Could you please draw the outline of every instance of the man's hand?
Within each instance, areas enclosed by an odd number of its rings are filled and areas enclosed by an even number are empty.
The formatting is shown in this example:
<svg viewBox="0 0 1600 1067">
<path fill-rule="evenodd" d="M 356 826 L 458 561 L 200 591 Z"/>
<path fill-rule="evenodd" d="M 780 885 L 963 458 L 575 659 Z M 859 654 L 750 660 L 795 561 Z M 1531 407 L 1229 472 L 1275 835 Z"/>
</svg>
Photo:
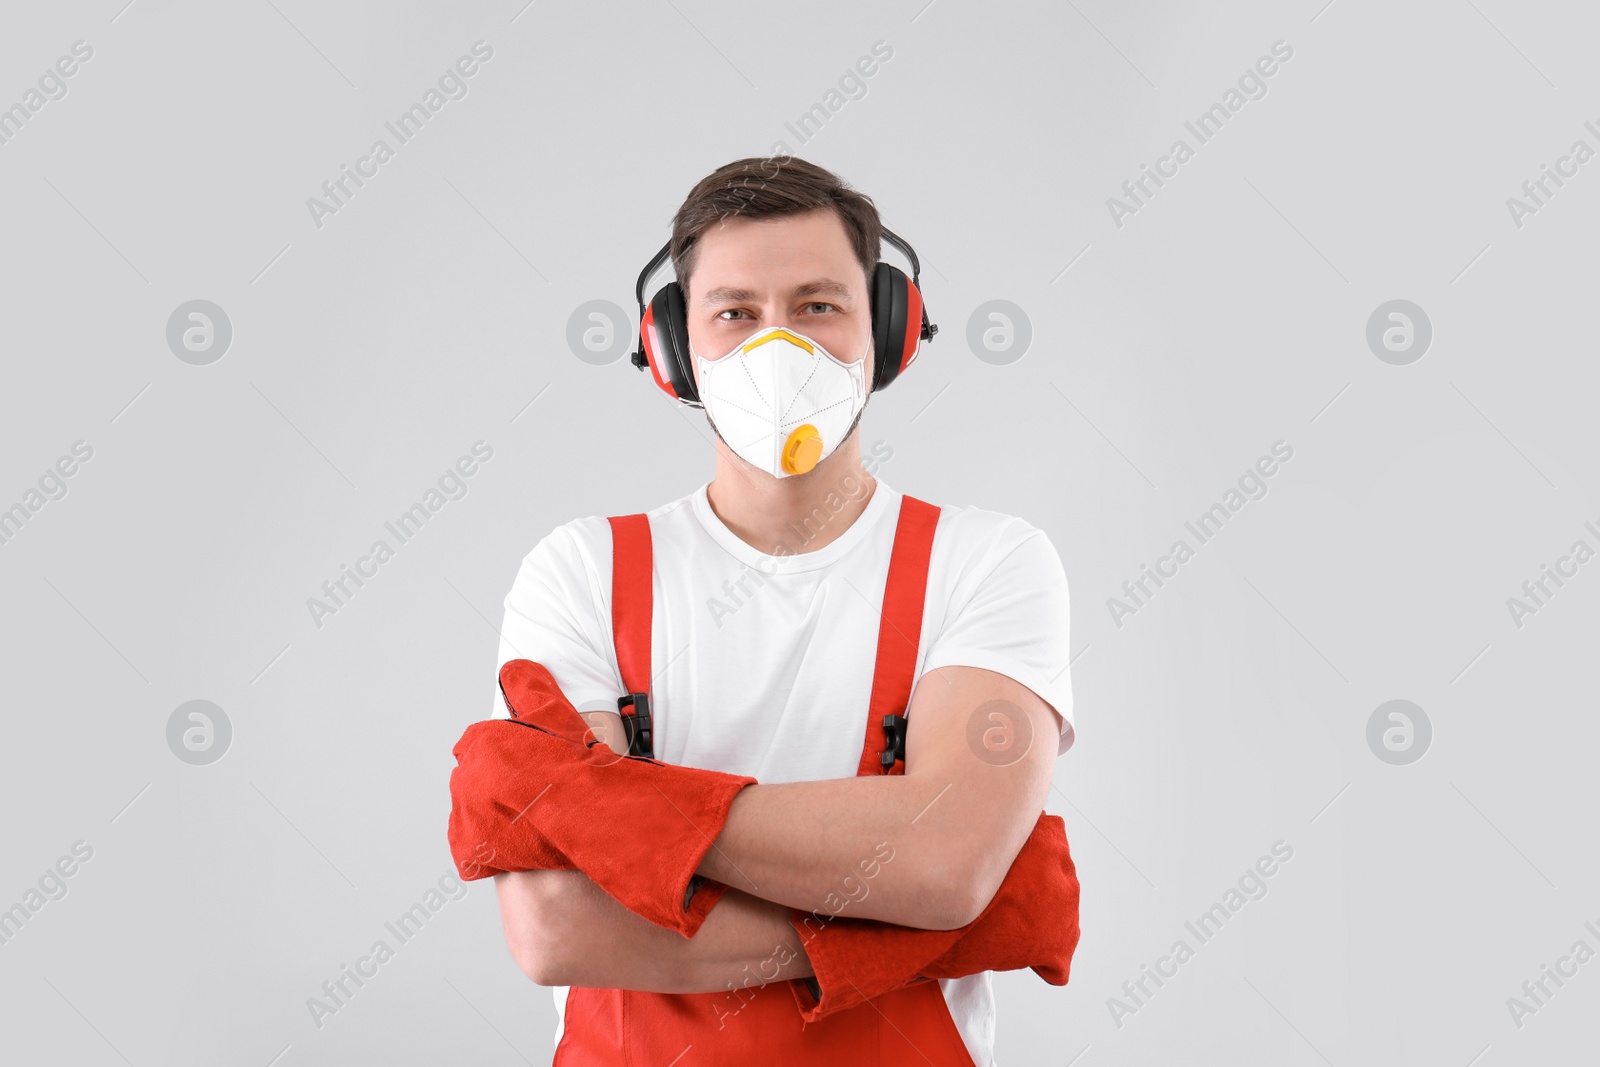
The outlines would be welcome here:
<svg viewBox="0 0 1600 1067">
<path fill-rule="evenodd" d="M 594 736 L 607 745 L 618 755 L 627 755 L 628 745 L 620 713 L 602 711 L 578 712 L 588 725 Z"/>
</svg>

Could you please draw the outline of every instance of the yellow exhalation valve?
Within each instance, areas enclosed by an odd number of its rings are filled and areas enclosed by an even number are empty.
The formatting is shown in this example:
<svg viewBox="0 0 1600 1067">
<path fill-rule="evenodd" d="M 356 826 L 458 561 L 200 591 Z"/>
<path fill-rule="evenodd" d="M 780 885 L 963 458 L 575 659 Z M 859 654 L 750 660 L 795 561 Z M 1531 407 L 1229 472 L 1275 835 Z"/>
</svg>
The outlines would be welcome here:
<svg viewBox="0 0 1600 1067">
<path fill-rule="evenodd" d="M 807 423 L 796 428 L 788 437 L 781 451 L 781 467 L 787 474 L 794 475 L 807 473 L 817 465 L 822 453 L 823 443 L 821 435 L 815 426 Z"/>
</svg>

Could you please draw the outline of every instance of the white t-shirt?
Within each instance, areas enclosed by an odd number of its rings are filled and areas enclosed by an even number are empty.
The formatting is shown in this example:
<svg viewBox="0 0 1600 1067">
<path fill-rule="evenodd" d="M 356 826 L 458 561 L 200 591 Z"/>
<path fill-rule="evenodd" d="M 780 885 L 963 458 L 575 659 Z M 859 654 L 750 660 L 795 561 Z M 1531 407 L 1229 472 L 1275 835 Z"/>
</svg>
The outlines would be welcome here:
<svg viewBox="0 0 1600 1067">
<path fill-rule="evenodd" d="M 652 699 L 654 755 L 664 762 L 746 775 L 768 784 L 855 776 L 865 735 L 881 608 L 901 496 L 879 478 L 863 513 L 835 540 L 812 552 L 805 547 L 845 503 L 838 493 L 803 526 L 791 526 L 781 553 L 768 555 L 738 538 L 710 508 L 706 486 L 649 512 L 653 550 Z M 1052 706 L 1062 721 L 1058 755 L 1073 744 L 1068 583 L 1048 535 L 1018 518 L 976 508 L 941 508 L 932 548 L 915 676 L 951 664 L 987 669 L 1014 678 Z M 579 711 L 616 710 L 623 691 L 612 638 L 612 536 L 605 517 L 586 517 L 556 528 L 527 554 L 506 600 L 498 664 L 521 657 L 543 663 Z M 940 982 L 952 1015 L 977 1065 L 992 1063 L 994 1005 L 989 972 Z M 508 715 L 496 683 L 492 715 Z M 565 987 L 555 989 L 558 1015 L 564 1015 Z"/>
</svg>

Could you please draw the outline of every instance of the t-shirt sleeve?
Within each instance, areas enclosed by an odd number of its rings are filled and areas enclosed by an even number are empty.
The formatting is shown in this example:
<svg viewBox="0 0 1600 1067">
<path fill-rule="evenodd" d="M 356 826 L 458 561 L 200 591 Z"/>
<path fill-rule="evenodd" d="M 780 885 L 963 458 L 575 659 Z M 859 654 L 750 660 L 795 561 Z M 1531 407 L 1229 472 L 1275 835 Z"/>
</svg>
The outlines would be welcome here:
<svg viewBox="0 0 1600 1067">
<path fill-rule="evenodd" d="M 498 684 L 499 667 L 512 659 L 530 659 L 545 666 L 572 704 L 580 711 L 603 710 L 616 711 L 621 688 L 611 635 L 609 601 L 611 555 L 610 532 L 604 520 L 587 519 L 557 527 L 525 556 L 506 600 L 498 654 L 493 678 L 493 717 L 509 718 Z"/>
<path fill-rule="evenodd" d="M 1012 518 L 993 541 L 973 571 L 979 575 L 974 588 L 967 580 L 957 582 L 958 593 L 970 588 L 972 593 L 956 606 L 929 647 L 923 669 L 924 673 L 943 666 L 971 666 L 1004 674 L 1032 690 L 1056 710 L 1062 722 L 1057 755 L 1064 753 L 1074 742 L 1073 705 L 1070 681 L 1069 598 L 1066 574 L 1054 546 L 1045 533 L 1019 519 Z"/>
</svg>

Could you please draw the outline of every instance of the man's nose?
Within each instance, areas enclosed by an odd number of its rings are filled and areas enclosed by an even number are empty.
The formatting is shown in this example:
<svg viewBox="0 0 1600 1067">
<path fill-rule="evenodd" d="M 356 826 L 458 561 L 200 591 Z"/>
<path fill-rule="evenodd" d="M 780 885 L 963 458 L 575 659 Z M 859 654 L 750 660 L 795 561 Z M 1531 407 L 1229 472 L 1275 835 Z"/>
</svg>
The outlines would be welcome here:
<svg viewBox="0 0 1600 1067">
<path fill-rule="evenodd" d="M 794 317 L 789 310 L 783 307 L 776 307 L 763 312 L 760 328 L 765 329 L 779 327 L 798 332 L 794 321 Z"/>
</svg>

